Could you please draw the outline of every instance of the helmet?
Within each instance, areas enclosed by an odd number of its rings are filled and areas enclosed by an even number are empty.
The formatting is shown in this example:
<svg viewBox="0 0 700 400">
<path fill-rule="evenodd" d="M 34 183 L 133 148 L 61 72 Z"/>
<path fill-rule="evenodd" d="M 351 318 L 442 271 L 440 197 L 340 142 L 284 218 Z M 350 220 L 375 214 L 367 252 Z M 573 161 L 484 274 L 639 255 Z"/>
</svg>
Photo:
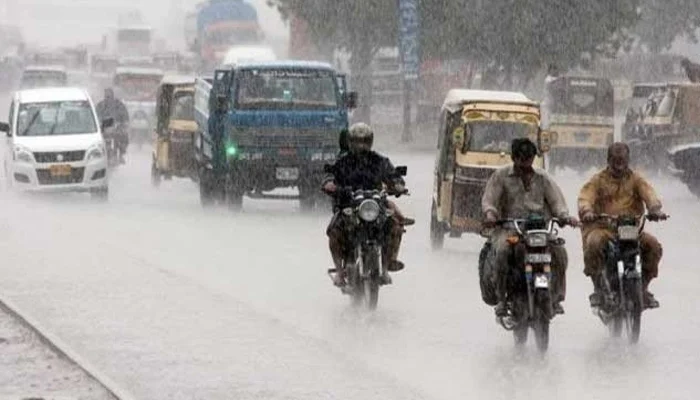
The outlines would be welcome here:
<svg viewBox="0 0 700 400">
<path fill-rule="evenodd" d="M 516 159 L 529 159 L 537 155 L 538 151 L 537 146 L 528 138 L 517 138 L 512 141 L 511 148 L 511 158 Z"/>
<path fill-rule="evenodd" d="M 349 128 L 347 141 L 349 150 L 354 153 L 363 152 L 367 152 L 372 149 L 374 134 L 370 126 L 365 123 L 355 123 Z"/>
</svg>

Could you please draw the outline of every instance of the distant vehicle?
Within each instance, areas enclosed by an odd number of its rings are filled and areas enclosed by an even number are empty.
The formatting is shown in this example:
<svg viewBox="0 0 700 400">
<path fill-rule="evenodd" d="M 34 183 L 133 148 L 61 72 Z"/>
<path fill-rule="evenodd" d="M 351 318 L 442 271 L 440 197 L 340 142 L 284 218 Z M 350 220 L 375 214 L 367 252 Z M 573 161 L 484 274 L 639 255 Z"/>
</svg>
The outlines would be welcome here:
<svg viewBox="0 0 700 400">
<path fill-rule="evenodd" d="M 116 32 L 117 46 L 117 54 L 124 56 L 144 56 L 150 54 L 151 50 L 152 34 L 152 28 L 147 25 L 138 23 L 140 24 L 126 24 L 119 27 Z"/>
<path fill-rule="evenodd" d="M 268 46 L 258 45 L 246 45 L 242 46 L 234 46 L 227 51 L 222 63 L 222 67 L 232 67 L 239 63 L 248 62 L 257 62 L 274 61 L 278 59 L 272 48 Z"/>
<path fill-rule="evenodd" d="M 75 88 L 49 88 L 18 91 L 14 94 L 10 108 L 10 123 L 0 123 L 0 131 L 6 132 L 8 137 L 7 142 L 4 169 L 7 183 L 12 187 L 22 191 L 66 191 L 89 192 L 97 200 L 106 200 L 108 196 L 107 162 L 102 130 L 111 125 L 113 121 L 99 121 L 92 101 L 86 90 Z"/>
<path fill-rule="evenodd" d="M 233 69 L 216 70 L 214 80 L 197 79 L 195 86 L 195 116 L 199 131 L 195 143 L 199 173 L 200 197 L 203 206 L 208 206 L 219 199 L 235 210 L 240 209 L 244 195 L 257 198 L 280 198 L 280 194 L 266 193 L 279 188 L 297 188 L 300 195 L 281 195 L 285 199 L 298 199 L 302 210 L 313 209 L 319 200 L 326 200 L 319 189 L 324 174 L 324 164 L 334 162 L 339 151 L 339 133 L 348 127 L 348 110 L 355 107 L 356 94 L 347 91 L 344 75 L 340 74 L 329 64 L 316 62 L 275 61 L 237 64 Z"/>
<path fill-rule="evenodd" d="M 195 78 L 187 76 L 166 76 L 161 83 L 158 91 L 156 137 L 154 144 L 153 157 L 151 169 L 152 185 L 158 187 L 162 178 L 170 179 L 174 176 L 181 177 L 188 177 L 197 180 L 197 171 L 194 160 L 194 137 L 197 131 L 197 124 L 194 117 L 194 92 Z"/>
<path fill-rule="evenodd" d="M 603 167 L 606 162 L 607 147 L 614 142 L 614 89 L 609 79 L 592 77 L 561 76 L 546 83 L 546 95 L 542 104 L 543 124 L 549 130 L 556 131 L 552 138 L 552 149 L 549 155 L 549 166 L 550 170 L 562 167 L 570 167 L 582 172 L 592 167 Z"/>
<path fill-rule="evenodd" d="M 130 120 L 129 133 L 130 138 L 137 144 L 144 143 L 149 140 L 154 129 L 156 118 L 156 100 L 158 88 L 164 76 L 162 70 L 154 68 L 146 68 L 118 67 L 115 73 L 113 83 L 116 96 L 122 100 L 127 108 Z"/>
<path fill-rule="evenodd" d="M 68 76 L 65 68 L 60 66 L 29 66 L 23 70 L 20 80 L 20 89 L 29 89 L 51 87 L 64 87 L 68 85 Z"/>
<path fill-rule="evenodd" d="M 118 58 L 118 65 L 122 67 L 132 67 L 153 68 L 157 68 L 156 64 L 156 60 L 151 56 L 125 56 Z"/>
<path fill-rule="evenodd" d="M 234 45 L 255 44 L 261 43 L 264 38 L 264 34 L 260 26 L 256 9 L 250 4 L 243 0 L 210 0 L 199 4 L 196 14 L 196 34 L 194 42 L 190 43 L 192 50 L 198 53 L 203 70 L 212 70 L 221 63 L 227 49 Z M 191 27 L 188 27 L 189 32 L 185 32 L 191 37 Z M 193 22 L 191 16 L 188 21 Z"/>
</svg>

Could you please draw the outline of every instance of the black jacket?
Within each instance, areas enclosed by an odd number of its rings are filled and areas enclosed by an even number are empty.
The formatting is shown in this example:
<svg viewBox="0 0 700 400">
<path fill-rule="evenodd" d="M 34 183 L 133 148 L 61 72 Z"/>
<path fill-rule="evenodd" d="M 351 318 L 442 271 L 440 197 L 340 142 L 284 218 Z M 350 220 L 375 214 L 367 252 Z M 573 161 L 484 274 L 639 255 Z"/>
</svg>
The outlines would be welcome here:
<svg viewBox="0 0 700 400">
<path fill-rule="evenodd" d="M 398 184 L 405 185 L 403 178 L 396 173 L 395 168 L 389 159 L 371 150 L 368 154 L 361 156 L 351 153 L 347 153 L 341 156 L 331 168 L 331 172 L 324 181 L 324 184 L 332 180 L 338 188 L 352 188 L 352 190 L 365 189 L 363 190 L 382 189 L 382 184 L 386 184 L 390 189 Z"/>
</svg>

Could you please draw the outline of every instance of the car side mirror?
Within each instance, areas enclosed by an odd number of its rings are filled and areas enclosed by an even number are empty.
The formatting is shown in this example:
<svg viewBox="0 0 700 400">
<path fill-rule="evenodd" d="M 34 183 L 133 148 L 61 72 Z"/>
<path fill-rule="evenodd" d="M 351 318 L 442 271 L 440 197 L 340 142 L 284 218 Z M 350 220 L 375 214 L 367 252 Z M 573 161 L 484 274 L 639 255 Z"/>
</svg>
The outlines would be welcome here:
<svg viewBox="0 0 700 400">
<path fill-rule="evenodd" d="M 398 166 L 395 168 L 397 176 L 407 176 L 407 166 Z"/>
<path fill-rule="evenodd" d="M 357 106 L 358 100 L 358 96 L 357 92 L 347 92 L 343 94 L 343 95 L 345 107 L 349 109 L 355 109 Z"/>
<path fill-rule="evenodd" d="M 4 132 L 8 134 L 8 137 L 10 132 L 10 127 L 8 123 L 2 122 L 0 122 L 0 132 Z"/>
<path fill-rule="evenodd" d="M 114 118 L 109 117 L 101 121 L 101 130 L 106 130 L 104 129 L 110 128 L 114 126 L 115 122 Z"/>
</svg>

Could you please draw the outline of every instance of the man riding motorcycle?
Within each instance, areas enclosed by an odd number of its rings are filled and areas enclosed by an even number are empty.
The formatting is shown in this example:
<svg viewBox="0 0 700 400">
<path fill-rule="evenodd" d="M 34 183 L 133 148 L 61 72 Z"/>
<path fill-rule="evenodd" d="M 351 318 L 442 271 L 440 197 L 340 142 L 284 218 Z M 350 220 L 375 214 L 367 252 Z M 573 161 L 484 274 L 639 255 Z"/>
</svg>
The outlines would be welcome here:
<svg viewBox="0 0 700 400">
<path fill-rule="evenodd" d="M 405 193 L 405 181 L 395 173 L 395 168 L 389 159 L 371 150 L 374 137 L 373 130 L 365 123 L 356 123 L 350 127 L 347 133 L 348 152 L 341 155 L 333 166 L 334 173 L 326 177 L 322 186 L 323 191 L 333 196 L 335 200 L 334 215 L 327 229 L 330 250 L 335 267 L 338 272 L 334 275 L 334 284 L 339 287 L 345 284 L 345 272 L 343 264 L 343 250 L 346 243 L 343 218 L 341 212 L 344 200 L 342 194 L 338 192 L 338 188 L 347 188 L 368 190 L 379 189 L 386 185 L 392 193 Z M 393 202 L 389 202 L 389 206 L 394 212 L 391 221 L 391 227 L 388 248 L 389 269 L 393 271 L 400 271 L 404 266 L 402 262 L 397 260 L 403 231 L 403 226 L 412 224 L 413 220 L 403 216 Z M 391 284 L 391 278 L 385 268 L 382 278 L 383 284 Z"/>
<path fill-rule="evenodd" d="M 100 119 L 113 118 L 116 126 L 115 135 L 115 141 L 120 151 L 120 163 L 124 163 L 124 156 L 126 153 L 129 142 L 127 127 L 129 120 L 129 116 L 128 111 L 123 102 L 115 97 L 114 92 L 112 88 L 107 88 L 104 92 L 104 99 L 97 104 L 96 111 Z"/>
<path fill-rule="evenodd" d="M 595 175 L 581 188 L 578 200 L 579 215 L 584 224 L 582 233 L 584 257 L 585 275 L 591 277 L 594 287 L 594 292 L 589 298 L 591 307 L 599 307 L 602 302 L 602 285 L 601 276 L 605 261 L 605 251 L 609 241 L 614 237 L 614 232 L 604 224 L 596 223 L 598 214 L 638 216 L 644 214 L 645 205 L 651 220 L 664 220 L 668 216 L 661 211 L 662 205 L 653 187 L 640 175 L 629 168 L 630 150 L 627 144 L 618 142 L 608 146 L 608 167 Z M 662 256 L 662 246 L 655 237 L 646 232 L 642 232 L 640 238 L 643 278 L 644 301 L 646 308 L 657 308 L 659 303 L 648 289 L 650 281 L 657 276 L 659 263 Z"/>
<path fill-rule="evenodd" d="M 527 218 L 529 214 L 539 214 L 547 218 L 555 217 L 567 225 L 579 226 L 578 220 L 570 216 L 562 191 L 544 170 L 533 168 L 533 162 L 538 150 L 535 144 L 528 138 L 513 139 L 511 146 L 511 157 L 513 165 L 500 168 L 488 180 L 482 199 L 482 211 L 485 217 L 483 224 L 484 228 L 495 228 L 485 246 L 493 246 L 486 257 L 495 257 L 495 262 L 489 264 L 492 270 L 484 271 L 484 279 L 488 280 L 495 289 L 497 300 L 495 311 L 497 316 L 502 317 L 508 314 L 506 302 L 507 287 L 505 281 L 513 248 L 506 240 L 515 231 L 506 227 L 495 227 L 498 219 L 508 219 Z M 554 311 L 559 314 L 565 313 L 561 304 L 565 300 L 566 290 L 566 273 L 568 258 L 565 247 L 559 244 L 552 244 L 552 269 L 554 284 Z"/>
</svg>

